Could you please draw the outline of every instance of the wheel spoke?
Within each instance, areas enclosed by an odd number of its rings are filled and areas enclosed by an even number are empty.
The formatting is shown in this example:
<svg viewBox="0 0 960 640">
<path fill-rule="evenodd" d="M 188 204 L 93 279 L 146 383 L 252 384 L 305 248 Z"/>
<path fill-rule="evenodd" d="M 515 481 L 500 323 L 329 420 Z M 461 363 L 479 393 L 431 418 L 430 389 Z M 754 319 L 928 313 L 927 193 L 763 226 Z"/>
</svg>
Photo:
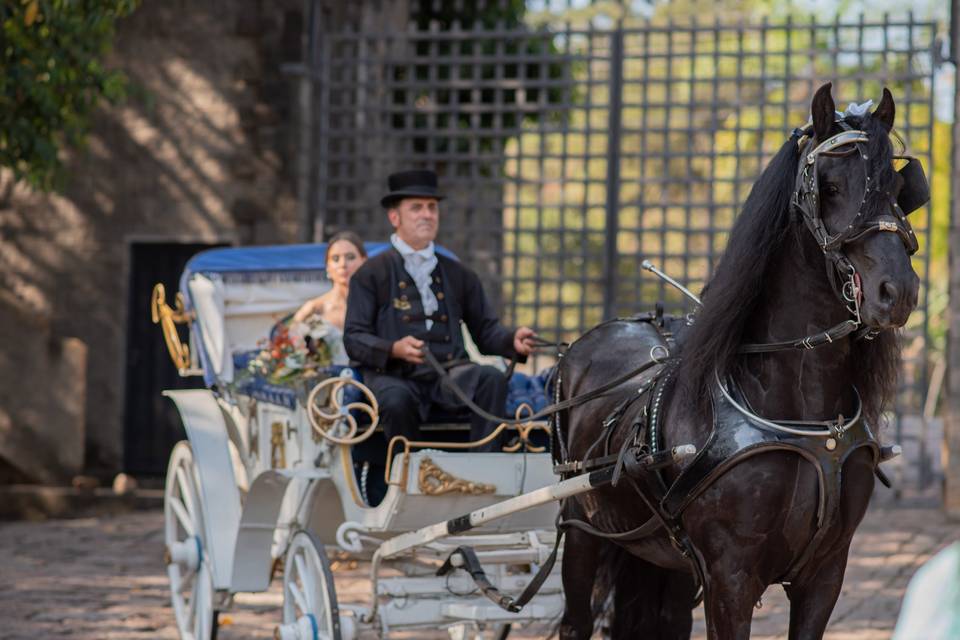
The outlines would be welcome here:
<svg viewBox="0 0 960 640">
<path fill-rule="evenodd" d="M 306 549 L 303 550 L 295 556 L 295 563 L 297 567 L 297 573 L 303 586 L 305 596 L 311 604 L 316 602 L 316 593 L 312 575 L 307 568 L 305 559 L 306 553 Z M 312 612 L 312 606 L 310 611 Z"/>
<path fill-rule="evenodd" d="M 205 589 L 206 583 L 205 577 L 203 574 L 203 568 L 198 573 L 193 594 L 191 599 L 197 603 L 196 612 L 196 617 L 194 623 L 195 635 L 198 639 L 206 636 L 205 632 L 207 627 L 206 618 L 206 613 L 209 609 L 210 604 L 207 600 L 207 593 Z"/>
<path fill-rule="evenodd" d="M 183 504 L 178 498 L 171 496 L 167 498 L 170 506 L 180 524 L 186 533 L 187 538 L 196 535 L 193 524 L 187 510 Z"/>
<path fill-rule="evenodd" d="M 180 578 L 180 583 L 177 588 L 177 592 L 182 595 L 194 590 L 197 573 L 195 570 L 191 570 L 182 574 Z"/>
<path fill-rule="evenodd" d="M 193 627 L 192 621 L 195 619 L 196 613 L 197 588 L 194 588 L 189 597 L 187 604 L 187 613 L 185 617 L 185 626 L 189 627 Z"/>
<path fill-rule="evenodd" d="M 183 501 L 187 510 L 190 515 L 192 520 L 196 521 L 197 513 L 192 487 L 187 479 L 185 471 L 182 467 L 178 467 L 175 472 L 177 481 Z"/>
<path fill-rule="evenodd" d="M 306 600 L 300 589 L 294 581 L 290 580 L 287 584 L 290 593 L 293 598 L 295 604 L 300 610 L 301 614 L 309 613 Z"/>
</svg>

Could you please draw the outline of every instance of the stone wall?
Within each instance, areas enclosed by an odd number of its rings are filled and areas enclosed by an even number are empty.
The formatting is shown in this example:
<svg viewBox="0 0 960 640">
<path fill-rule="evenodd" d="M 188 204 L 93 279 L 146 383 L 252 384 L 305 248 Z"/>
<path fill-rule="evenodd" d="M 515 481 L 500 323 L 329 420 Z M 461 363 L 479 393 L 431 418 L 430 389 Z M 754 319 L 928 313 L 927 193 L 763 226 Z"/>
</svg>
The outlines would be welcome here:
<svg viewBox="0 0 960 640">
<path fill-rule="evenodd" d="M 290 126 L 293 82 L 280 73 L 280 63 L 300 58 L 304 6 L 302 0 L 232 1 L 145 0 L 135 14 L 121 23 L 111 64 L 126 71 L 135 85 L 125 105 L 100 109 L 86 149 L 67 154 L 68 185 L 60 195 L 39 195 L 17 185 L 0 205 L 0 442 L 0 457 L 21 459 L 13 468 L 32 480 L 52 482 L 82 470 L 106 475 L 122 468 L 125 330 L 130 243 L 149 241 L 261 244 L 293 241 L 298 233 L 290 150 L 296 131 Z M 73 395 L 67 406 L 49 407 Z M 9 173 L 0 177 L 9 186 Z"/>
</svg>

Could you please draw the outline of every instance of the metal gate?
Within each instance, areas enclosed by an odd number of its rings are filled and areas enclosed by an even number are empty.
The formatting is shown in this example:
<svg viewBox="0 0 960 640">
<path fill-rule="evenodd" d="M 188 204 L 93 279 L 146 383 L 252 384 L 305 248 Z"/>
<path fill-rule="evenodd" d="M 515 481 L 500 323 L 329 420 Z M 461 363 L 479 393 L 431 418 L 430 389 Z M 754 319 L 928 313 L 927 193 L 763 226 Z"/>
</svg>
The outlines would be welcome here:
<svg viewBox="0 0 960 640">
<path fill-rule="evenodd" d="M 309 69 L 312 122 L 301 131 L 308 179 L 306 210 L 316 238 L 349 226 L 371 239 L 386 237 L 390 229 L 378 203 L 388 173 L 405 167 L 435 168 L 449 197 L 443 206 L 440 241 L 479 272 L 509 323 L 533 325 L 547 339 L 572 339 L 604 318 L 647 310 L 660 300 L 673 312 L 688 311 L 683 298 L 639 269 L 646 257 L 697 292 L 722 254 L 731 223 L 768 157 L 806 117 L 810 98 L 821 82 L 832 79 L 838 104 L 878 97 L 884 84 L 895 93 L 898 130 L 932 175 L 933 86 L 938 47 L 935 23 L 906 19 L 737 23 L 592 17 L 580 25 L 568 15 L 560 21 L 544 18 L 537 26 L 453 25 L 385 34 L 357 32 L 325 35 L 316 43 L 315 64 Z M 929 382 L 929 211 L 924 209 L 910 217 L 922 245 L 914 264 L 925 286 L 905 338 L 903 383 L 893 421 L 898 435 L 904 438 L 902 414 L 920 415 Z M 923 484 L 929 480 L 928 453 L 917 439 L 915 455 Z"/>
</svg>

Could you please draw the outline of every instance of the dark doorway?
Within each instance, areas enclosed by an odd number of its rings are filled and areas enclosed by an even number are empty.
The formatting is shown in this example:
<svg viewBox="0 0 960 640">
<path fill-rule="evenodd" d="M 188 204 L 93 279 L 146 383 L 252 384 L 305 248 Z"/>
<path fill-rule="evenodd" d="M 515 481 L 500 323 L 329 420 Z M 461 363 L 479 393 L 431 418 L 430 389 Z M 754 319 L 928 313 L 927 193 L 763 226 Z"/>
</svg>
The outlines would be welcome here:
<svg viewBox="0 0 960 640">
<path fill-rule="evenodd" d="M 170 389 L 203 388 L 202 377 L 180 377 L 167 351 L 160 326 L 152 323 L 150 315 L 151 293 L 156 282 L 164 283 L 168 304 L 173 304 L 175 294 L 179 289 L 179 278 L 187 261 L 199 251 L 222 245 L 165 243 L 133 243 L 131 247 L 130 277 L 128 301 L 127 346 L 124 422 L 124 471 L 136 475 L 163 475 L 173 444 L 186 437 L 177 411 L 172 401 L 161 396 L 162 390 Z M 186 326 L 180 326 L 180 337 L 186 342 L 188 336 Z"/>
</svg>

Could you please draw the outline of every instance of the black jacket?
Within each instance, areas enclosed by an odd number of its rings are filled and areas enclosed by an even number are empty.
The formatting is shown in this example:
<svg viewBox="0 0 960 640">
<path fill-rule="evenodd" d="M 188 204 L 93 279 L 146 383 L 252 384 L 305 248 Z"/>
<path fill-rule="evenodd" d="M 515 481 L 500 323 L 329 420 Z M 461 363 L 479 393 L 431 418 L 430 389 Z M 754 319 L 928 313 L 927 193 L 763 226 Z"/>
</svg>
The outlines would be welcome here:
<svg viewBox="0 0 960 640">
<path fill-rule="evenodd" d="M 423 340 L 441 363 L 452 363 L 468 359 L 459 325 L 461 321 L 466 324 L 477 346 L 482 353 L 512 358 L 516 356 L 513 346 L 514 331 L 501 325 L 485 295 L 477 275 L 459 262 L 439 254 L 431 286 L 438 300 L 438 309 L 430 318 L 434 321 L 431 329 L 427 331 L 421 298 L 413 279 L 405 270 L 401 254 L 392 247 L 368 261 L 354 273 L 350 281 L 344 332 L 344 346 L 355 366 L 368 367 L 378 372 L 420 379 L 429 379 L 436 376 L 428 364 L 416 365 L 389 357 L 392 343 L 408 335 Z"/>
</svg>

